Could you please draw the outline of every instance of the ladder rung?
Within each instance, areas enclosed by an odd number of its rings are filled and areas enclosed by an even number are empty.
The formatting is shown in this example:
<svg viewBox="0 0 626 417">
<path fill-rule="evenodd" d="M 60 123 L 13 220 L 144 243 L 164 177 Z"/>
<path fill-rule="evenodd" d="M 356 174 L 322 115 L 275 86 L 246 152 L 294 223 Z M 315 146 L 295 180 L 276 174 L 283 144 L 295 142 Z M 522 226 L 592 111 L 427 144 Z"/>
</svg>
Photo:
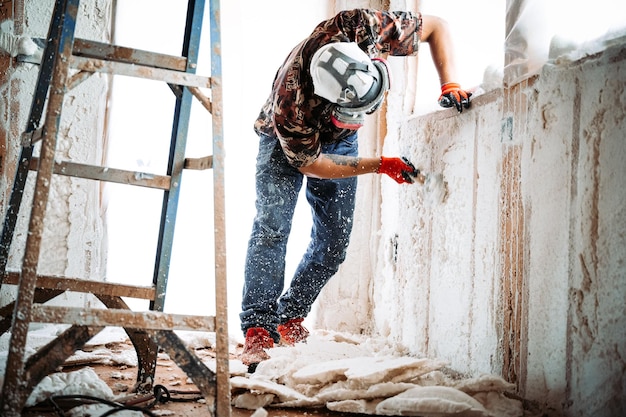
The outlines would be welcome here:
<svg viewBox="0 0 626 417">
<path fill-rule="evenodd" d="M 31 307 L 31 322 L 69 324 L 95 327 L 110 326 L 139 329 L 170 330 L 185 330 L 215 332 L 215 316 L 203 316 L 172 314 L 155 311 L 138 312 L 124 309 L 106 309 L 84 308 L 65 307 L 36 304 Z"/>
<path fill-rule="evenodd" d="M 187 62 L 187 57 L 176 56 L 119 46 L 90 40 L 75 38 L 72 54 L 76 56 L 80 56 L 88 58 L 96 58 L 109 61 L 121 62 L 131 64 L 138 64 L 150 67 L 159 68 L 183 72 L 186 72 Z M 30 56 L 20 56 L 16 59 L 21 62 L 25 62 L 37 64 L 41 64 L 41 57 L 37 58 Z M 42 44 L 46 44 L 46 39 L 37 39 Z"/>
<path fill-rule="evenodd" d="M 111 182 L 165 190 L 170 190 L 171 181 L 170 177 L 149 173 L 134 171 L 129 171 L 99 166 L 62 161 L 64 162 L 55 162 L 54 173 L 60 175 Z M 29 169 L 35 171 L 38 166 L 38 158 L 32 158 L 30 164 Z"/>
<path fill-rule="evenodd" d="M 73 278 L 37 275 L 36 287 L 40 288 L 88 293 L 111 296 L 119 296 L 141 299 L 154 300 L 156 292 L 153 286 L 135 286 L 109 282 L 95 281 Z M 7 272 L 2 283 L 5 284 L 17 285 L 19 281 L 20 273 L 12 271 Z"/>
<path fill-rule="evenodd" d="M 188 60 L 184 57 L 174 56 L 119 46 L 88 40 L 76 38 L 74 42 L 73 51 L 73 55 L 91 58 L 97 58 L 110 61 L 122 62 L 132 64 L 138 64 L 152 67 L 185 72 Z"/>
<path fill-rule="evenodd" d="M 209 112 L 210 113 L 212 113 L 212 103 L 210 99 L 202 93 L 199 88 L 195 87 L 188 87 L 190 91 L 199 101 Z"/>
<path fill-rule="evenodd" d="M 211 169 L 213 166 L 213 155 L 203 157 L 199 158 L 185 158 L 184 168 L 187 169 L 198 170 L 202 170 Z"/>
<path fill-rule="evenodd" d="M 108 61 L 94 58 L 87 58 L 72 56 L 71 61 L 71 67 L 80 70 L 92 72 L 99 72 L 122 75 L 161 81 L 177 85 L 192 86 L 206 88 L 211 88 L 211 82 L 210 78 L 189 73 L 139 65 Z"/>
</svg>

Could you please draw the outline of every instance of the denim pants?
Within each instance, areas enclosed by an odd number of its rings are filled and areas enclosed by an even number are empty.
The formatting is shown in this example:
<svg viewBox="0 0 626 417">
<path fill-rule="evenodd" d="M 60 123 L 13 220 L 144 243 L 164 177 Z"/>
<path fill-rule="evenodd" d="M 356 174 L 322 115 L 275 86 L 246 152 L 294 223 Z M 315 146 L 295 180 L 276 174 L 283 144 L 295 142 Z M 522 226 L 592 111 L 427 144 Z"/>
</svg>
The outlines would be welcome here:
<svg viewBox="0 0 626 417">
<path fill-rule="evenodd" d="M 264 327 L 278 343 L 279 337 L 276 326 L 293 318 L 306 317 L 322 288 L 337 271 L 340 265 L 345 259 L 353 222 L 357 178 L 327 179 L 306 178 L 306 196 L 313 218 L 310 243 L 292 278 L 289 288 L 284 292 L 286 249 L 297 199 L 305 176 L 288 163 L 277 138 L 261 134 L 256 169 L 256 213 L 248 246 L 242 302 L 241 327 L 244 332 L 253 327 Z M 321 153 L 355 156 L 359 154 L 356 133 L 338 142 L 323 145 Z"/>
</svg>

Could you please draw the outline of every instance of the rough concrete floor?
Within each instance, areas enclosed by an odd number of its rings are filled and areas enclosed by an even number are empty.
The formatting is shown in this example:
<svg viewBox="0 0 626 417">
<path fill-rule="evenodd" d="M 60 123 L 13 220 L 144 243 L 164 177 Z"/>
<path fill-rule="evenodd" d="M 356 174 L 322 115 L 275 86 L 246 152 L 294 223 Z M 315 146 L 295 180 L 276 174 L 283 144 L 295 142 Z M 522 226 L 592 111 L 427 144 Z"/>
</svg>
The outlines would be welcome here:
<svg viewBox="0 0 626 417">
<path fill-rule="evenodd" d="M 169 416 L 209 416 L 208 407 L 199 394 L 198 390 L 183 371 L 170 359 L 160 357 L 157 362 L 157 370 L 155 376 L 155 385 L 163 385 L 169 390 L 173 398 L 179 399 L 181 401 L 172 401 L 154 406 L 150 411 L 158 415 Z M 116 395 L 122 395 L 126 392 L 130 392 L 135 382 L 137 369 L 133 367 L 86 363 L 63 367 L 63 371 L 75 371 L 81 367 L 90 366 L 105 383 L 109 386 Z M 333 413 L 324 408 L 320 409 L 285 409 L 267 408 L 269 417 L 291 417 L 307 415 L 322 417 L 354 416 L 353 414 Z M 51 406 L 42 406 L 25 410 L 22 416 L 31 417 L 57 417 L 62 414 L 57 413 Z M 233 407 L 231 411 L 231 417 L 250 417 L 255 410 L 246 410 Z M 114 343 L 107 347 L 118 352 L 124 350 L 133 350 L 132 343 Z M 194 352 L 201 358 L 205 356 L 214 356 L 213 352 L 207 349 Z M 144 408 L 152 401 L 136 405 Z M 183 395 L 183 391 L 190 394 Z"/>
</svg>

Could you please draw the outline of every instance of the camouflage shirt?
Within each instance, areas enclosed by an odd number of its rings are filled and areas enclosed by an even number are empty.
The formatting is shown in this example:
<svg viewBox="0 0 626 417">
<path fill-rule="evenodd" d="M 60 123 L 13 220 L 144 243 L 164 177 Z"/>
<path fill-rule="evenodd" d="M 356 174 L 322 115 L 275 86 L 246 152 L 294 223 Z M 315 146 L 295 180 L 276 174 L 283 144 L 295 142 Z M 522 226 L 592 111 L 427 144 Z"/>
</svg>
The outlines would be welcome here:
<svg viewBox="0 0 626 417">
<path fill-rule="evenodd" d="M 341 12 L 334 17 L 319 24 L 309 36 L 293 49 L 277 72 L 274 80 L 272 92 L 264 105 L 254 126 L 256 132 L 279 137 L 282 148 L 290 163 L 295 167 L 302 167 L 313 163 L 320 154 L 321 144 L 341 140 L 355 131 L 334 126 L 330 118 L 334 104 L 314 94 L 313 82 L 309 70 L 310 60 L 317 49 L 325 44 L 333 42 L 356 42 L 362 50 L 372 58 L 385 54 L 400 56 L 417 54 L 422 27 L 421 14 L 403 11 L 393 12 L 365 9 L 355 9 Z"/>
</svg>

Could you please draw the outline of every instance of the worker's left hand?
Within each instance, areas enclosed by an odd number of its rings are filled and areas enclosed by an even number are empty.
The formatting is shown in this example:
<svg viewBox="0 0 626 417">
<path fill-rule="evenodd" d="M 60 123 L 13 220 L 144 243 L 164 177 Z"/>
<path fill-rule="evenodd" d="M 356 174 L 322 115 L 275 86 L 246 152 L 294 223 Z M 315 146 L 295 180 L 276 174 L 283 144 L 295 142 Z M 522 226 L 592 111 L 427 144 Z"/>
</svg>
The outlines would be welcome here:
<svg viewBox="0 0 626 417">
<path fill-rule="evenodd" d="M 463 108 L 470 108 L 470 102 L 471 92 L 461 89 L 459 84 L 455 83 L 446 83 L 441 86 L 442 95 L 439 98 L 439 106 L 446 108 L 455 107 L 459 112 L 463 112 Z"/>
</svg>

